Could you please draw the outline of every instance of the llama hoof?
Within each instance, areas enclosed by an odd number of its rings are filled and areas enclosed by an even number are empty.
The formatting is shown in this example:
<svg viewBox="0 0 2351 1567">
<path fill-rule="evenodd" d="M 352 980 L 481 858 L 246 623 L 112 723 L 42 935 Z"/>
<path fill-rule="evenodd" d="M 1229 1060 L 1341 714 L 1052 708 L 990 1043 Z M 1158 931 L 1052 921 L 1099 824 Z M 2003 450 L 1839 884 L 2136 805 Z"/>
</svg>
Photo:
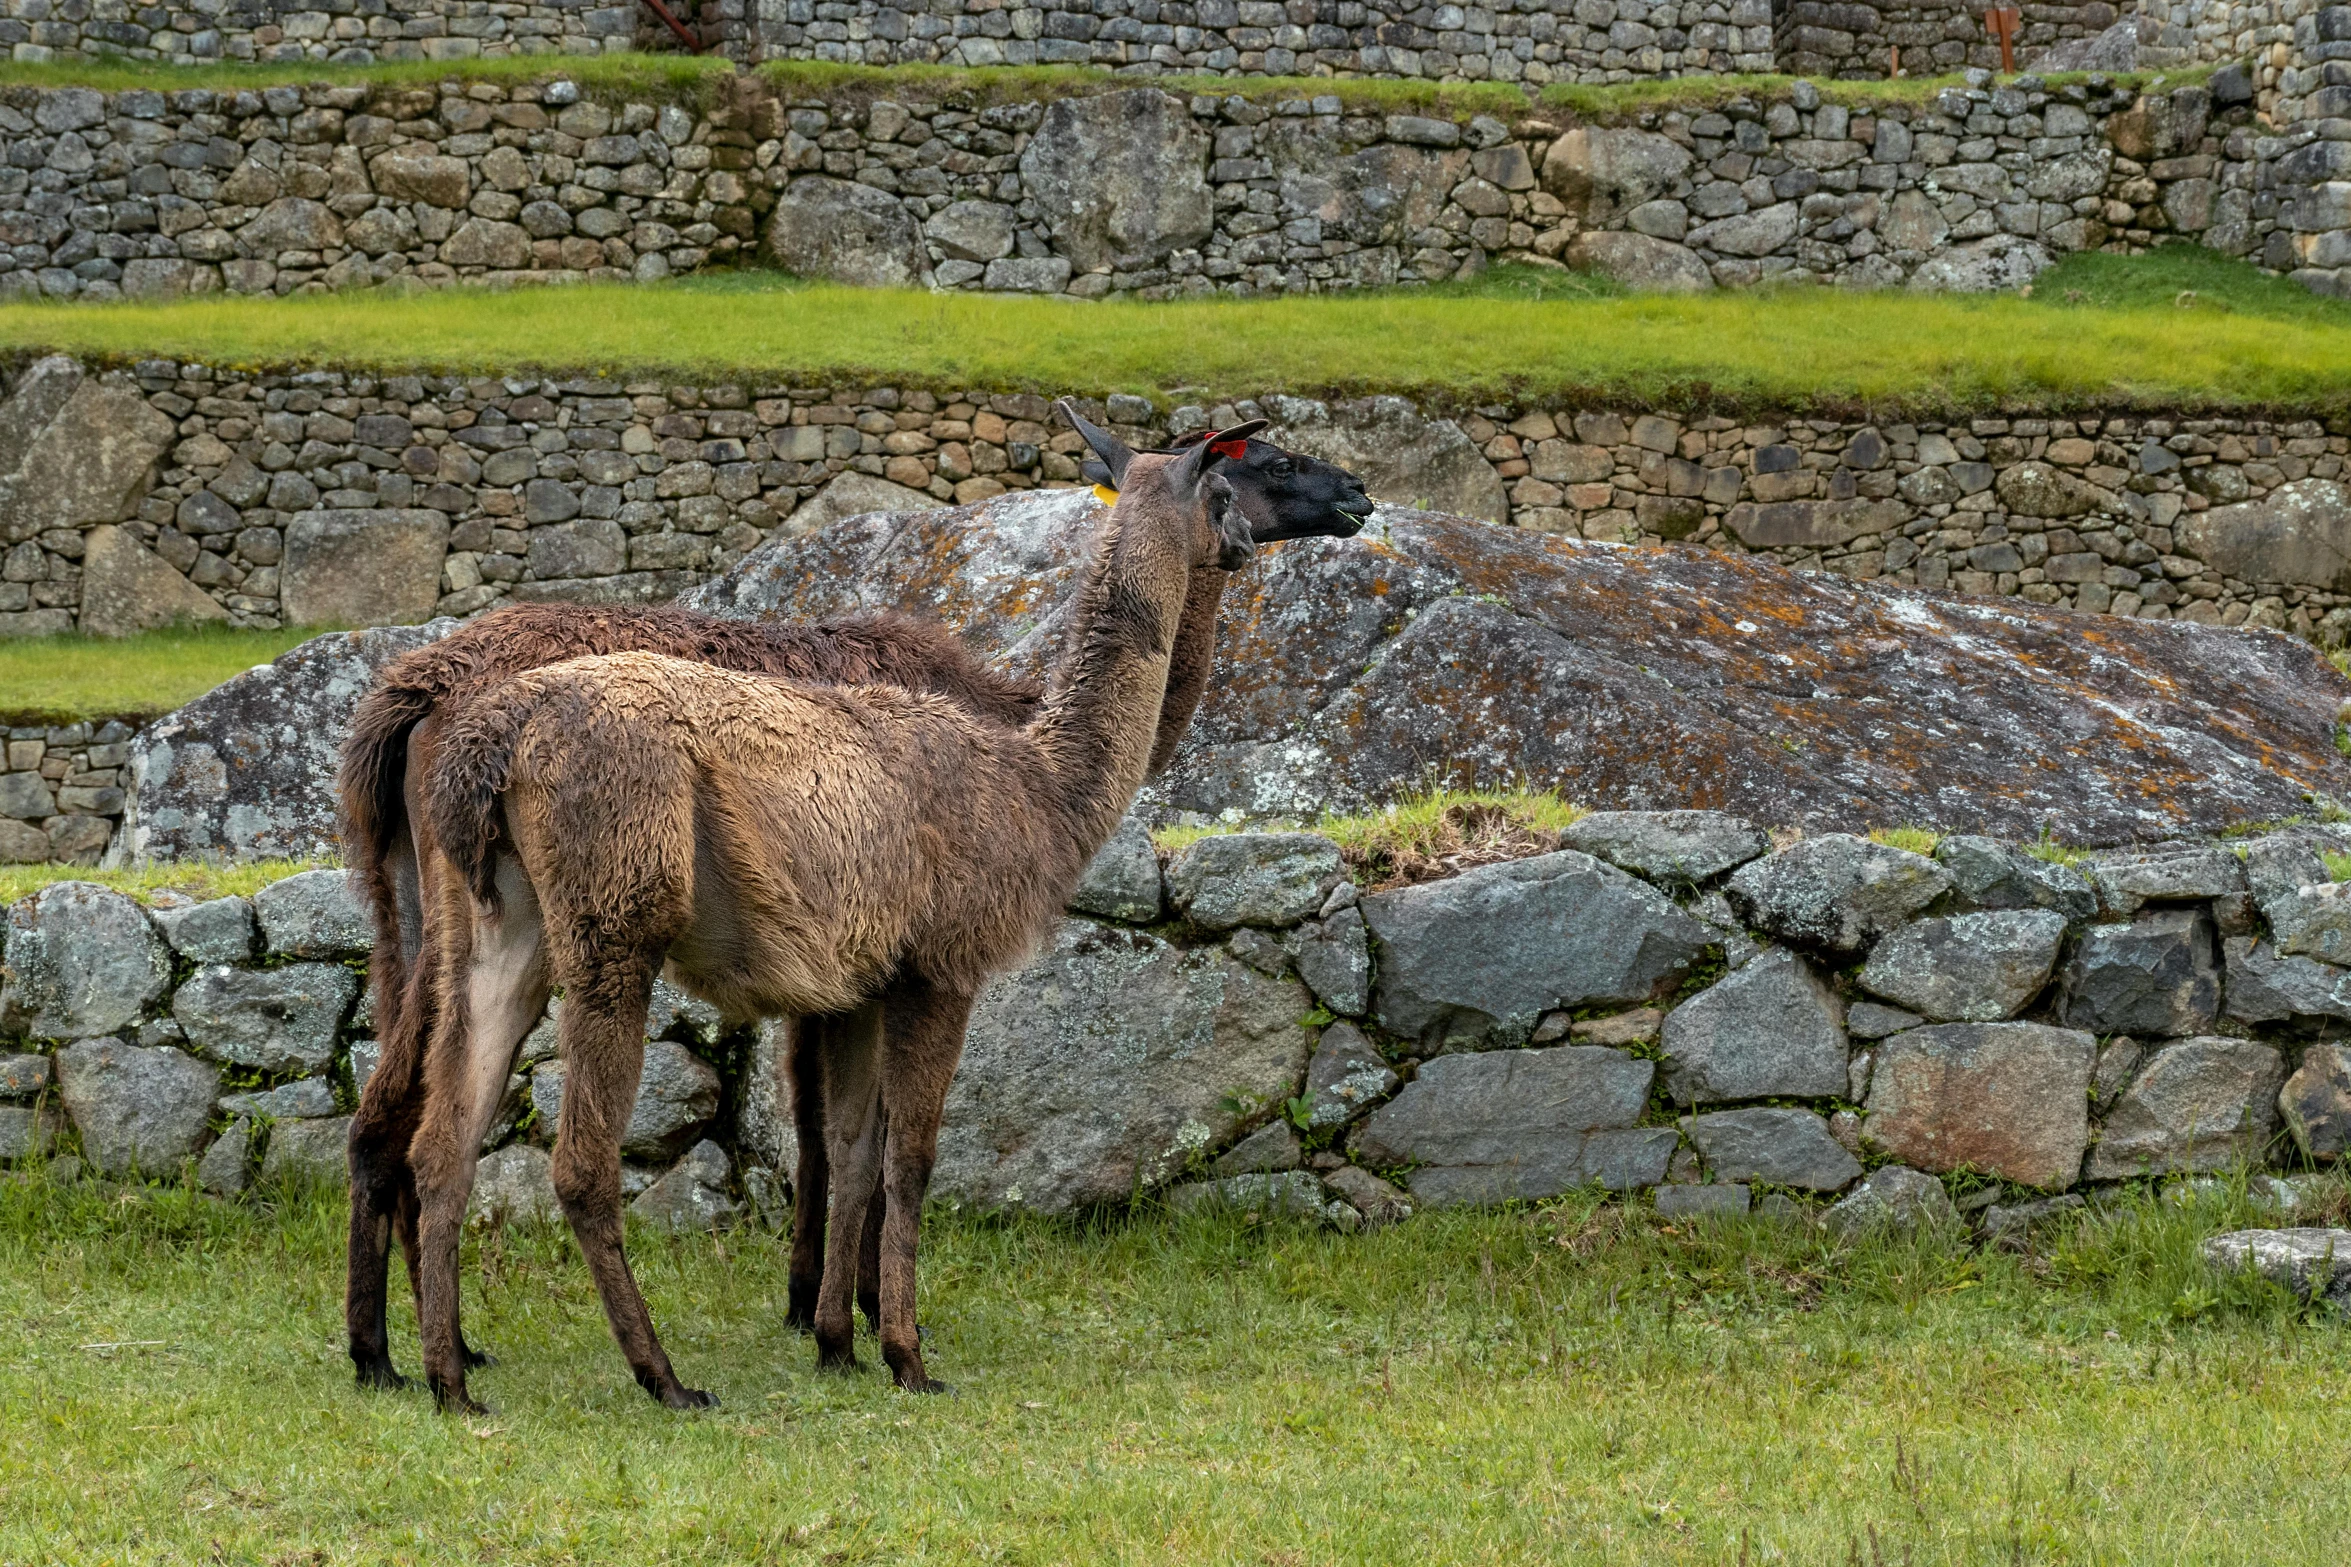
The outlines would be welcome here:
<svg viewBox="0 0 2351 1567">
<path fill-rule="evenodd" d="M 402 1391 L 410 1385 L 409 1380 L 395 1370 L 389 1360 L 359 1365 L 356 1371 L 355 1383 L 362 1391 Z"/>
<path fill-rule="evenodd" d="M 704 1390 L 687 1388 L 680 1385 L 665 1391 L 661 1396 L 661 1402 L 668 1408 L 679 1411 L 717 1407 L 720 1400 L 713 1394 Z"/>
<path fill-rule="evenodd" d="M 463 1391 L 437 1387 L 434 1390 L 436 1408 L 441 1413 L 475 1417 L 486 1416 L 491 1413 L 489 1407 L 479 1402 Z"/>
<path fill-rule="evenodd" d="M 468 1347 L 461 1347 L 461 1358 L 468 1370 L 478 1370 L 495 1366 L 499 1363 L 491 1354 Z"/>
<path fill-rule="evenodd" d="M 850 1349 L 836 1352 L 827 1352 L 820 1349 L 818 1368 L 821 1372 L 849 1375 L 861 1372 L 864 1368 Z"/>
<path fill-rule="evenodd" d="M 955 1392 L 952 1384 L 925 1376 L 917 1381 L 901 1381 L 897 1384 L 903 1391 L 923 1395 L 951 1395 Z"/>
</svg>

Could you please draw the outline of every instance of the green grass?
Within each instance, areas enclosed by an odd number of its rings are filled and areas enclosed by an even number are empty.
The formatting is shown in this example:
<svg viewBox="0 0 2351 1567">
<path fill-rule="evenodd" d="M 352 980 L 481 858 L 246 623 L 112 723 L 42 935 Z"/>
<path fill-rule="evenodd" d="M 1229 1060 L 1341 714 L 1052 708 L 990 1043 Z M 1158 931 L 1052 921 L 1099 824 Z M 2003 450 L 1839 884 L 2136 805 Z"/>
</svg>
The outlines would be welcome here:
<svg viewBox="0 0 2351 1567">
<path fill-rule="evenodd" d="M 2050 271 L 2031 299 L 1773 290 L 1698 297 L 1511 297 L 1507 279 L 1461 298 L 1414 293 L 1150 304 L 991 298 L 809 286 L 758 273 L 681 285 L 499 293 L 458 290 L 402 299 L 378 294 L 108 305 L 15 304 L 0 308 L 0 348 L 21 353 L 55 350 L 121 360 L 159 354 L 229 366 L 313 364 L 508 373 L 525 367 L 853 385 L 1122 390 L 1170 398 L 1292 390 L 1405 392 L 1446 400 L 1650 402 L 1687 409 L 1860 408 L 1921 413 L 2100 406 L 2341 409 L 2351 393 L 2351 305 L 2287 299 L 2245 264 L 2161 253 L 2143 260 L 2085 258 Z M 2112 289 L 2141 266 L 2159 295 L 2182 275 L 2229 309 L 2138 303 L 2100 307 L 2071 278 Z"/>
<path fill-rule="evenodd" d="M 661 53 L 626 53 L 617 55 L 527 55 L 440 62 L 414 61 L 341 65 L 295 62 L 178 66 L 125 59 L 64 58 L 41 63 L 0 62 L 0 85 L 39 88 L 86 86 L 106 91 L 202 89 L 227 92 L 285 85 L 379 85 L 388 87 L 455 80 L 508 84 L 565 78 L 577 82 L 591 97 L 660 102 L 700 102 L 718 80 L 733 73 L 724 59 Z"/>
<path fill-rule="evenodd" d="M 153 631 L 115 640 L 77 635 L 0 640 L 0 724 L 61 724 L 118 717 L 133 720 L 171 711 L 246 669 L 262 664 L 319 633 L 317 628 L 253 630 L 205 626 Z"/>
<path fill-rule="evenodd" d="M 1872 828 L 1867 835 L 1870 840 L 1891 847 L 1931 857 L 1942 835 L 1934 830 L 1914 827 Z"/>
<path fill-rule="evenodd" d="M 1407 797 L 1368 814 L 1322 815 L 1306 828 L 1336 842 L 1354 880 L 1373 886 L 1426 879 L 1479 863 L 1546 852 L 1556 847 L 1559 831 L 1588 813 L 1585 808 L 1541 792 L 1438 789 Z M 1233 833 L 1277 830 L 1264 823 L 1219 824 L 1162 827 L 1151 834 L 1156 847 L 1175 854 L 1206 838 Z"/>
<path fill-rule="evenodd" d="M 275 1212 L 227 1208 L 187 1194 L 0 1183 L 0 1561 L 76 1562 L 1705 1563 L 2275 1562 L 2333 1560 L 2351 1525 L 2340 1469 L 2351 1335 L 2302 1317 L 2273 1285 L 2203 1273 L 2194 1240 L 2256 1217 L 2230 1196 L 2082 1221 L 2029 1260 L 1930 1239 L 1849 1246 L 1759 1222 L 1670 1226 L 1575 1200 L 1538 1213 L 1429 1215 L 1364 1238 L 1153 1215 L 1089 1225 L 932 1219 L 925 1236 L 923 1304 L 934 1370 L 958 1386 L 947 1399 L 899 1396 L 878 1373 L 819 1375 L 809 1345 L 781 1328 L 784 1248 L 764 1233 L 634 1242 L 634 1261 L 680 1371 L 723 1403 L 690 1418 L 657 1409 L 629 1381 L 568 1238 L 540 1230 L 467 1245 L 468 1330 L 501 1358 L 474 1382 L 489 1418 L 439 1418 L 422 1393 L 359 1395 L 340 1348 L 341 1202 L 297 1197 Z M 400 1361 L 416 1364 L 405 1305 L 394 1322 Z"/>
<path fill-rule="evenodd" d="M 58 882 L 88 881 L 122 892 L 145 904 L 162 892 L 180 893 L 202 900 L 228 896 L 249 896 L 268 884 L 298 873 L 340 863 L 323 859 L 275 859 L 217 865 L 189 861 L 161 862 L 133 869 L 102 869 L 65 865 L 0 865 L 0 909 Z"/>
</svg>

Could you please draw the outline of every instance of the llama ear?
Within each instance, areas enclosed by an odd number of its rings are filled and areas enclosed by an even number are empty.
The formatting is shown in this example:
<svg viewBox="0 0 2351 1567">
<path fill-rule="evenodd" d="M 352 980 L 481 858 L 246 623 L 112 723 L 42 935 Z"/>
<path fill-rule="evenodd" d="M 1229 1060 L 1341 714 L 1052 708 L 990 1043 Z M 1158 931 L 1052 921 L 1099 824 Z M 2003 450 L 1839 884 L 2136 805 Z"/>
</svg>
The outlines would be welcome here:
<svg viewBox="0 0 2351 1567">
<path fill-rule="evenodd" d="M 1189 492 L 1222 459 L 1268 425 L 1268 420 L 1256 419 L 1219 431 L 1208 432 L 1180 457 L 1170 473 L 1171 482 L 1181 492 Z"/>
<path fill-rule="evenodd" d="M 1067 398 L 1055 404 L 1072 426 L 1085 440 L 1107 468 L 1112 488 L 1123 488 L 1126 469 L 1134 454 L 1133 450 L 1111 434 L 1087 420 Z"/>
</svg>

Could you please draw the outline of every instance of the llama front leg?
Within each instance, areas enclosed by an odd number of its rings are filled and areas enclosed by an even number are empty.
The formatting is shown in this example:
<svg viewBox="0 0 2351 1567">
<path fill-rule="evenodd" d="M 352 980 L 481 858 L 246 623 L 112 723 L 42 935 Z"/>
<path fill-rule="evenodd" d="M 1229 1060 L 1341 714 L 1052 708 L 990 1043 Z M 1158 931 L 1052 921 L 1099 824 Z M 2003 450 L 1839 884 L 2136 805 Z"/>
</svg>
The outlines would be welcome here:
<svg viewBox="0 0 2351 1567">
<path fill-rule="evenodd" d="M 798 1147 L 788 1281 L 787 1325 L 801 1332 L 814 1332 L 823 1260 L 828 1199 L 822 1063 L 832 1037 L 844 1020 L 836 1015 L 799 1016 L 791 1021 L 788 1046 L 779 1068 L 789 1076 Z"/>
<path fill-rule="evenodd" d="M 885 1219 L 879 1245 L 879 1332 L 884 1357 L 898 1386 L 913 1392 L 944 1392 L 947 1386 L 929 1377 L 921 1353 L 916 1301 L 919 1227 L 945 1102 L 957 1066 L 974 994 L 910 985 L 893 991 L 887 1010 L 880 1075 L 887 1132 L 883 1172 Z"/>
<path fill-rule="evenodd" d="M 869 1003 L 839 1020 L 839 1027 L 828 1032 L 821 1065 L 825 1106 L 825 1135 L 831 1202 L 815 1324 L 820 1366 L 845 1369 L 855 1368 L 851 1297 L 860 1272 L 867 1213 L 873 1203 L 881 1160 L 882 1120 L 877 1077 L 882 1011 L 879 1003 Z"/>
<path fill-rule="evenodd" d="M 566 1084 L 552 1167 L 553 1184 L 593 1276 L 612 1331 L 640 1386 L 670 1409 L 713 1407 L 716 1397 L 680 1383 L 662 1346 L 625 1255 L 623 1210 L 619 1185 L 619 1145 L 640 1088 L 646 1017 L 654 969 L 652 960 L 626 959 L 568 985 L 559 1020 L 559 1044 L 566 1063 Z"/>
<path fill-rule="evenodd" d="M 465 1387 L 468 1358 L 459 1323 L 459 1255 L 463 1220 L 483 1139 L 502 1099 L 520 1043 L 545 1006 L 548 991 L 538 909 L 527 882 L 517 872 L 501 874 L 502 914 L 473 920 L 472 938 L 436 1023 L 425 1061 L 425 1105 L 409 1154 L 416 1194 L 417 1233 L 412 1252 L 426 1380 L 441 1407 L 479 1412 Z"/>
</svg>

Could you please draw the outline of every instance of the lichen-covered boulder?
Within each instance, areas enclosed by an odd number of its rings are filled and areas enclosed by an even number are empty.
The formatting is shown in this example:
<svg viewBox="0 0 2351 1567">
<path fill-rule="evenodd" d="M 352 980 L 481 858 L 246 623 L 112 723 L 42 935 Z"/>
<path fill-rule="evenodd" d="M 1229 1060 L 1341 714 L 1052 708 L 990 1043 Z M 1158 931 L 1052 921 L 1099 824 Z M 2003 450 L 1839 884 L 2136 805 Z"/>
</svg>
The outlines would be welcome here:
<svg viewBox="0 0 2351 1567">
<path fill-rule="evenodd" d="M 1933 857 L 1952 877 L 1954 895 L 1965 904 L 1979 910 L 2050 909 L 2074 921 L 2091 919 L 2100 907 L 2098 892 L 2082 874 L 2068 865 L 2038 858 L 2014 846 L 1981 835 L 1955 834 L 1938 840 Z"/>
<path fill-rule="evenodd" d="M 1815 1097 L 1843 1094 L 1848 1086 L 1848 1048 L 1841 1002 L 1820 973 L 1791 950 L 1773 948 L 1666 1014 L 1662 1029 L 1666 1090 L 1678 1104 L 1692 1104 L 1769 1097 Z"/>
<path fill-rule="evenodd" d="M 632 1159 L 671 1159 L 695 1142 L 719 1109 L 721 1084 L 717 1071 L 679 1043 L 655 1039 L 646 1045 L 637 1094 L 621 1137 L 621 1152 Z M 559 1124 L 569 1068 L 561 1060 L 540 1064 L 531 1076 L 530 1099 L 542 1122 L 552 1127 Z"/>
<path fill-rule="evenodd" d="M 2064 916 L 2048 909 L 1984 912 L 1920 920 L 1900 928 L 1880 942 L 1859 974 L 1859 983 L 1869 991 L 1932 1020 L 1990 1022 L 2014 1016 L 2047 985 L 2068 928 Z"/>
<path fill-rule="evenodd" d="M 1051 104 L 1020 158 L 1021 181 L 1051 231 L 1055 250 L 1081 272 L 1109 266 L 1120 256 L 1159 257 L 1209 238 L 1215 208 L 1206 175 L 1212 145 L 1183 100 L 1156 89 L 1139 88 L 1090 97 L 1062 98 Z"/>
<path fill-rule="evenodd" d="M 2161 906 L 2144 911 L 2128 925 L 2100 925 L 2089 928 L 2067 972 L 2060 1014 L 2067 1025 L 2100 1034 L 2187 1036 L 2208 1028 L 2219 1010 L 2220 970 L 2212 920 L 2200 906 Z"/>
<path fill-rule="evenodd" d="M 2078 1179 L 2089 1138 L 2088 1095 L 2098 1044 L 2089 1034 L 2030 1023 L 1994 1022 L 1951 1024 L 1913 1029 L 1882 1040 L 1872 1069 L 1863 1134 L 1869 1144 L 1910 1166 L 1933 1173 L 1972 1169 L 2024 1185 L 2059 1190 Z"/>
<path fill-rule="evenodd" d="M 197 971 L 173 995 L 173 1014 L 194 1050 L 211 1058 L 267 1072 L 318 1072 L 332 1062 L 337 1034 L 359 990 L 358 976 L 338 964 L 307 962 L 256 971 L 215 964 Z"/>
<path fill-rule="evenodd" d="M 171 1047 L 142 1048 L 113 1039 L 78 1040 L 56 1054 L 60 1098 L 81 1136 L 82 1156 L 102 1174 L 134 1172 L 166 1176 L 198 1147 L 218 1096 L 220 1070 Z"/>
<path fill-rule="evenodd" d="M 2210 1237 L 2198 1248 L 2207 1265 L 2224 1274 L 2248 1268 L 2283 1286 L 2303 1301 L 2326 1301 L 2342 1311 L 2351 1312 L 2351 1229 L 2307 1227 L 2282 1229 L 2236 1231 Z"/>
<path fill-rule="evenodd" d="M 72 1038 L 111 1033 L 138 1019 L 170 983 L 170 959 L 142 908 L 122 894 L 88 882 L 60 882 L 8 908 L 4 956 L 9 978 L 0 993 L 0 1032 L 26 1032 L 37 1038 Z"/>
<path fill-rule="evenodd" d="M 1223 930 L 1242 925 L 1289 925 L 1317 911 L 1343 873 L 1339 850 L 1329 839 L 1307 833 L 1244 833 L 1203 837 L 1184 849 L 1167 867 L 1167 892 L 1177 911 L 1205 930 Z"/>
<path fill-rule="evenodd" d="M 1925 856 L 1846 833 L 1833 833 L 1806 840 L 1742 868 L 1726 887 L 1732 904 L 1755 926 L 1784 940 L 1836 954 L 1857 953 L 1934 901 L 1951 886 L 1950 876 Z"/>
<path fill-rule="evenodd" d="M 1765 855 L 1771 845 L 1768 836 L 1742 818 L 1714 811 L 1603 811 L 1586 814 L 1560 832 L 1560 847 L 1582 851 L 1651 881 L 1668 885 L 1697 885 Z"/>
<path fill-rule="evenodd" d="M 367 952 L 373 941 L 373 920 L 344 870 L 324 869 L 300 873 L 271 883 L 254 895 L 253 907 L 261 925 L 266 951 L 272 956 L 328 958 Z"/>
<path fill-rule="evenodd" d="M 2186 1039 L 2157 1050 L 2111 1111 L 2083 1172 L 2089 1180 L 2111 1180 L 2184 1171 L 2222 1170 L 2259 1161 L 2276 1123 L 2278 1093 L 2286 1072 L 2278 1050 L 2266 1044 L 2218 1037 Z"/>
<path fill-rule="evenodd" d="M 1067 905 L 1070 911 L 1138 923 L 1149 923 L 1159 919 L 1163 902 L 1162 871 L 1147 829 L 1143 822 L 1128 817 L 1089 863 Z"/>
<path fill-rule="evenodd" d="M 913 287 L 922 283 L 929 269 L 920 229 L 911 211 L 892 194 L 860 183 L 810 173 L 792 181 L 779 198 L 770 217 L 766 240 L 767 255 L 776 265 L 801 276 L 864 287 Z"/>
</svg>

